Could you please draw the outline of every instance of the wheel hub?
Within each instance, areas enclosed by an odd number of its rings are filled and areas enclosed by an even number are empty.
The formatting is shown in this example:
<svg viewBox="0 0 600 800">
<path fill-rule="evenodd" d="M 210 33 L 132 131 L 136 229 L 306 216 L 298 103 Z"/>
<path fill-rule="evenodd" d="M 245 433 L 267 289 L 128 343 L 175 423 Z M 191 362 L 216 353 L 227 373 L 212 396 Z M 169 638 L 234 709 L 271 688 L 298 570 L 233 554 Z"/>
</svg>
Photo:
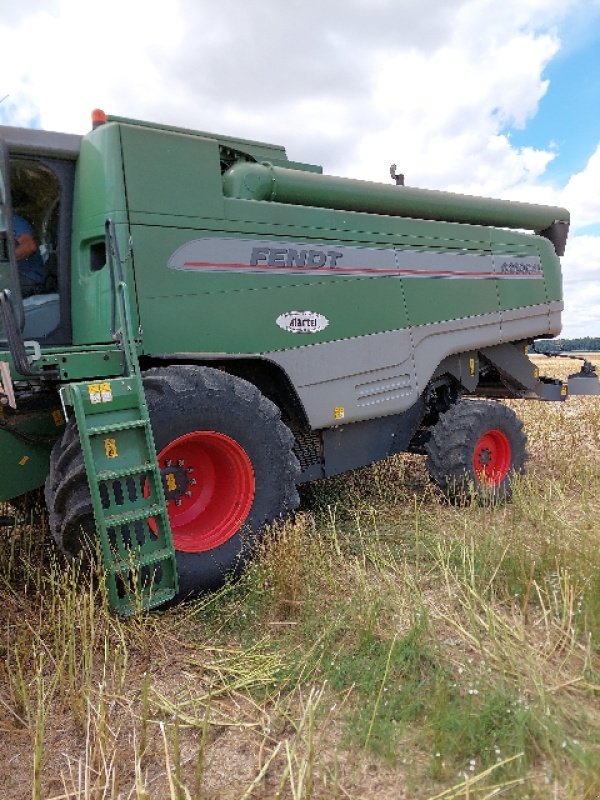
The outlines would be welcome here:
<svg viewBox="0 0 600 800">
<path fill-rule="evenodd" d="M 480 465 L 483 467 L 489 465 L 492 460 L 492 456 L 490 450 L 487 448 L 483 448 L 480 452 L 478 460 Z"/>
<path fill-rule="evenodd" d="M 183 496 L 190 496 L 191 486 L 196 484 L 195 480 L 189 477 L 194 468 L 186 466 L 183 460 L 173 463 L 171 459 L 167 460 L 160 470 L 165 497 L 167 501 L 174 501 L 177 505 L 181 504 Z"/>
</svg>

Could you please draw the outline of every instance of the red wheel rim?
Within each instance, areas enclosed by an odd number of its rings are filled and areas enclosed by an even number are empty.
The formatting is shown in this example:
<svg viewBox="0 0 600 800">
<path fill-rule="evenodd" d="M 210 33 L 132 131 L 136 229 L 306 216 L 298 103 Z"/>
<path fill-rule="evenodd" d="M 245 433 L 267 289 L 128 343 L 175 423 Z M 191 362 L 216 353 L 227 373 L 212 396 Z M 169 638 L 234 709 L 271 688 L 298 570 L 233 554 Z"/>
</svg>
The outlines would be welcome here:
<svg viewBox="0 0 600 800">
<path fill-rule="evenodd" d="M 506 478 L 511 465 L 512 449 L 509 439 L 503 431 L 496 429 L 491 429 L 481 436 L 475 446 L 473 457 L 473 466 L 476 478 L 483 483 L 498 485 Z"/>
<path fill-rule="evenodd" d="M 194 431 L 175 439 L 159 452 L 158 461 L 167 485 L 176 479 L 181 488 L 176 499 L 167 497 L 167 503 L 175 550 L 191 553 L 209 551 L 225 543 L 241 528 L 248 516 L 255 496 L 255 478 L 251 462 L 244 448 L 229 436 L 213 431 Z M 149 524 L 155 529 L 155 523 L 150 519 Z M 168 472 L 173 465 L 173 473 Z"/>
</svg>

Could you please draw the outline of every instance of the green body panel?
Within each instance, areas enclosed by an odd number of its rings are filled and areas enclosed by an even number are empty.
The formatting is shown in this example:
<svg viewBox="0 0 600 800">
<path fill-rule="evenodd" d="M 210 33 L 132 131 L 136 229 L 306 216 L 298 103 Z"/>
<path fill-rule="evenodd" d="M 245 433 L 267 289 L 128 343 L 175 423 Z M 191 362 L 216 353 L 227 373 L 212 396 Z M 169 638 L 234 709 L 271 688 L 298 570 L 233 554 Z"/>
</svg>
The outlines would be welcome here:
<svg viewBox="0 0 600 800">
<path fill-rule="evenodd" d="M 441 224 L 435 221 L 405 219 L 391 216 L 352 212 L 344 213 L 337 210 L 324 208 L 312 209 L 273 202 L 269 203 L 225 198 L 225 230 L 256 234 L 265 225 L 273 226 L 285 235 L 299 237 L 312 230 L 314 235 L 345 242 L 369 245 L 380 244 L 389 246 L 435 248 L 481 252 L 489 251 L 490 229 L 485 227 L 460 224 Z"/>
<path fill-rule="evenodd" d="M 166 134 L 171 137 L 171 141 L 182 134 L 217 141 L 226 148 L 242 152 L 259 161 L 267 160 L 273 163 L 285 163 L 289 166 L 292 162 L 288 161 L 285 149 L 282 145 L 271 144 L 235 137 L 224 136 L 192 129 L 164 125 L 159 123 L 151 123 L 145 122 L 141 124 L 138 120 L 111 115 L 107 117 L 108 122 L 118 123 L 122 126 L 134 126 L 139 129 L 141 128 L 154 134 Z M 321 172 L 321 168 L 315 165 L 305 164 L 297 164 L 293 162 L 296 167 L 312 171 Z"/>
<path fill-rule="evenodd" d="M 284 310 L 307 309 L 323 314 L 331 323 L 324 331 L 311 336 L 311 343 L 334 340 L 528 306 L 560 297 L 549 297 L 546 283 L 556 286 L 560 273 L 558 262 L 548 241 L 512 232 L 507 247 L 491 248 L 488 229 L 456 224 L 397 220 L 395 234 L 374 230 L 372 215 L 287 207 L 287 224 L 275 225 L 268 218 L 273 205 L 257 209 L 250 201 L 246 205 L 250 219 L 243 222 L 226 220 L 218 226 L 224 237 L 252 239 L 258 227 L 263 238 L 345 245 L 402 249 L 400 250 L 462 254 L 468 241 L 473 255 L 512 251 L 516 254 L 538 255 L 538 241 L 543 245 L 545 281 L 527 282 L 520 280 L 462 280 L 432 282 L 431 278 L 367 277 L 249 274 L 236 272 L 199 274 L 164 269 L 170 255 L 186 242 L 214 235 L 214 228 L 198 229 L 132 224 L 140 316 L 144 334 L 144 351 L 151 353 L 186 352 L 251 354 L 303 346 L 306 342 L 279 329 L 273 322 Z"/>
<path fill-rule="evenodd" d="M 496 281 L 491 280 L 487 281 L 463 279 L 444 282 L 444 292 L 431 291 L 431 279 L 425 278 L 405 281 L 406 302 L 409 313 L 411 326 L 428 324 L 473 316 L 478 313 L 485 314 L 500 311 Z"/>
<path fill-rule="evenodd" d="M 130 126 L 123 126 L 121 132 L 128 206 L 130 214 L 141 212 L 148 214 L 191 217 L 196 219 L 202 217 L 223 218 L 222 184 L 219 157 L 219 148 L 216 141 L 193 136 L 156 131 Z M 140 169 L 141 161 L 146 167 Z"/>
<path fill-rule="evenodd" d="M 64 428 L 64 419 L 57 405 L 55 408 L 27 415 L 14 421 L 14 430 L 32 437 L 39 437 L 45 441 L 38 444 L 19 438 L 0 426 L 0 501 L 5 501 L 38 488 L 43 485 L 48 471 L 50 451 L 55 440 L 62 435 Z M 13 426 L 13 420 L 0 412 L 0 422 Z"/>
<path fill-rule="evenodd" d="M 111 338 L 111 320 L 112 298 L 110 275 L 108 268 L 92 269 L 92 248 L 104 244 L 106 219 L 110 218 L 118 225 L 127 222 L 127 211 L 121 152 L 120 130 L 116 125 L 100 127 L 83 140 L 77 167 L 73 203 L 73 232 L 71 252 L 72 314 L 73 342 L 77 344 L 108 342 Z M 124 237 L 126 243 L 127 237 L 126 231 Z"/>
<path fill-rule="evenodd" d="M 40 370 L 49 379 L 57 371 L 57 379 L 61 381 L 78 380 L 87 378 L 106 377 L 121 375 L 123 371 L 123 352 L 114 346 L 86 346 L 53 347 L 45 349 L 40 359 L 37 363 Z M 13 380 L 17 380 L 22 377 L 16 371 L 13 366 L 10 353 L 6 351 L 0 351 L 0 360 L 10 364 Z"/>
<path fill-rule="evenodd" d="M 113 347 L 100 348 L 87 346 L 55 348 L 50 352 L 44 353 L 41 364 L 49 367 L 55 365 L 59 371 L 59 376 L 62 381 L 71 381 L 97 377 L 108 377 L 122 374 L 123 368 L 123 352 Z"/>
<path fill-rule="evenodd" d="M 377 331 L 399 329 L 407 325 L 402 282 L 373 279 L 331 279 L 325 283 L 310 282 L 306 279 L 280 286 L 275 282 L 270 286 L 241 288 L 205 287 L 176 295 L 139 299 L 145 333 L 144 346 L 146 351 L 155 353 L 190 352 L 250 354 L 290 348 L 290 335 L 273 324 L 278 315 L 288 309 L 309 308 L 326 316 L 331 322 L 326 331 L 310 335 L 312 344 L 366 334 Z M 166 303 L 177 308 L 168 322 L 159 328 L 148 321 L 161 318 Z M 190 325 L 190 320 L 198 320 L 196 325 Z M 378 312 L 374 320 L 374 306 Z"/>
</svg>

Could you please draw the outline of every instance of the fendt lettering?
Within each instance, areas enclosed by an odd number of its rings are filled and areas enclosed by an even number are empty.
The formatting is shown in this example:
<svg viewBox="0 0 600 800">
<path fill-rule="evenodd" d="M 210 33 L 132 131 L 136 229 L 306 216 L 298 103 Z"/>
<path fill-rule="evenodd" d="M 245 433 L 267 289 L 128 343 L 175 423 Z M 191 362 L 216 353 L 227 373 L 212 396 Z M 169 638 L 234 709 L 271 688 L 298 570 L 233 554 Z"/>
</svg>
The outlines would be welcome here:
<svg viewBox="0 0 600 800">
<path fill-rule="evenodd" d="M 570 216 L 565 209 L 329 176 L 318 166 L 289 160 L 282 146 L 112 117 L 96 110 L 93 130 L 82 136 L 0 127 L 0 266 L 0 499 L 22 508 L 44 496 L 51 534 L 58 548 L 71 559 L 96 542 L 103 557 L 111 606 L 123 615 L 217 588 L 241 571 L 256 550 L 267 526 L 299 505 L 298 484 L 346 472 L 403 451 L 426 455 L 428 472 L 448 498 L 509 499 L 514 476 L 525 469 L 526 440 L 516 413 L 500 397 L 563 401 L 568 394 L 600 394 L 600 384 L 590 363 L 566 382 L 540 378 L 526 354 L 534 339 L 559 334 L 563 304 L 561 267 Z M 16 259 L 18 239 L 24 229 L 38 245 L 33 271 Z"/>
<path fill-rule="evenodd" d="M 338 251 L 312 249 L 306 250 L 298 250 L 291 248 L 256 247 L 252 249 L 250 260 L 250 266 L 266 265 L 270 267 L 303 268 L 335 268 L 339 259 L 344 255 Z"/>
</svg>

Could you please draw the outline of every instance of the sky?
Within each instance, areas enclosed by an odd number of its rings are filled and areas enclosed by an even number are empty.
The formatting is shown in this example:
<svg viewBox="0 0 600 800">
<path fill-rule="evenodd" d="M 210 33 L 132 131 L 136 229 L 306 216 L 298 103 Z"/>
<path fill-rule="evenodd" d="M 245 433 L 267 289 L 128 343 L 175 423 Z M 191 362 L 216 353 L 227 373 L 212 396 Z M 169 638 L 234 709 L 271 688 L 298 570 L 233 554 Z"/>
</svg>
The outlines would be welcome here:
<svg viewBox="0 0 600 800">
<path fill-rule="evenodd" d="M 284 144 L 290 159 L 322 164 L 326 173 L 389 182 L 389 165 L 396 162 L 408 185 L 565 206 L 571 211 L 571 229 L 563 264 L 565 303 L 562 336 L 600 336 L 600 0 L 168 0 L 0 0 L 0 123 L 79 133 L 89 131 L 91 110 L 97 106 L 111 114 Z"/>
</svg>

